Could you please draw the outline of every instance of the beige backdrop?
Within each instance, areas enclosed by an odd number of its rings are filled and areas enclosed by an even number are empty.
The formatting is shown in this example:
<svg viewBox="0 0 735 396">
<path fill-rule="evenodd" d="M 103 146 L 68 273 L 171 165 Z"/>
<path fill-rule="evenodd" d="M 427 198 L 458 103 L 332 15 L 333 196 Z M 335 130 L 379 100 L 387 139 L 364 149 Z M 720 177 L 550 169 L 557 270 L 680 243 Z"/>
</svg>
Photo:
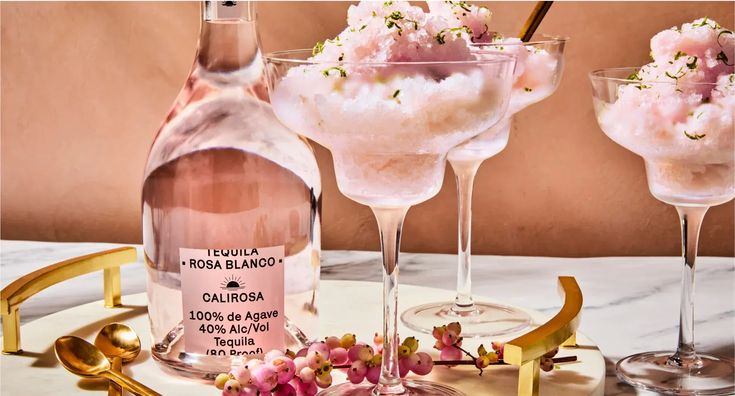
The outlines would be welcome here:
<svg viewBox="0 0 735 396">
<path fill-rule="evenodd" d="M 2 16 L 2 148 L 2 239 L 140 242 L 140 190 L 143 167 L 151 139 L 186 76 L 194 54 L 199 22 L 198 3 L 1 3 Z M 639 65 L 648 61 L 648 40 L 655 32 L 705 15 L 733 28 L 732 2 L 585 3 L 556 2 L 543 23 L 540 31 L 570 36 L 565 74 L 556 95 L 521 112 L 516 118 L 508 149 L 484 163 L 477 178 L 474 209 L 474 252 L 489 254 L 577 256 L 602 255 L 676 255 L 680 246 L 675 209 L 656 201 L 648 192 L 642 160 L 613 143 L 601 133 L 594 119 L 586 72 L 601 67 Z M 259 4 L 260 28 L 265 50 L 311 47 L 315 41 L 336 35 L 343 26 L 348 3 L 267 3 Z M 318 159 L 323 172 L 324 198 L 323 246 L 329 249 L 378 249 L 377 229 L 369 210 L 346 199 L 337 192 L 329 153 L 318 147 Z M 411 210 L 406 223 L 403 251 L 456 252 L 456 202 L 453 176 L 448 170 L 443 190 L 433 199 Z M 708 255 L 733 255 L 733 202 L 711 210 L 704 223 L 700 253 Z M 486 3 L 495 13 L 495 31 L 516 32 L 533 6 L 533 2 Z"/>
</svg>

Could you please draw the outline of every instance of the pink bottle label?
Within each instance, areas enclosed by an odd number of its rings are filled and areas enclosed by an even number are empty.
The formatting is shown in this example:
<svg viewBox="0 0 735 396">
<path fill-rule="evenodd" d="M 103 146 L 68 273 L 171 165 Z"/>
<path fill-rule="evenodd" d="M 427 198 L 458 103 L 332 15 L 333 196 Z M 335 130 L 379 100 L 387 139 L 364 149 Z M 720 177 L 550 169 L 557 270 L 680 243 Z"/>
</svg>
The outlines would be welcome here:
<svg viewBox="0 0 735 396">
<path fill-rule="evenodd" d="M 185 338 L 185 349 L 189 353 L 224 356 L 262 354 L 274 349 L 282 350 L 284 346 L 284 246 L 246 249 L 180 249 L 181 269 L 181 281 Z"/>
</svg>

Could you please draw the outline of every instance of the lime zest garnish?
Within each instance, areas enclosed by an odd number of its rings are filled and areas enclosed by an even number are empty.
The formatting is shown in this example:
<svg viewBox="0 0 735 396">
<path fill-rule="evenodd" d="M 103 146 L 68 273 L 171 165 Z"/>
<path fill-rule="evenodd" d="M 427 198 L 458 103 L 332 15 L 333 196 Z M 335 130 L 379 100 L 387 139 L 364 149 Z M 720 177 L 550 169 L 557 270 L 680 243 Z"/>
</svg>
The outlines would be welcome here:
<svg viewBox="0 0 735 396">
<path fill-rule="evenodd" d="M 330 73 L 334 70 L 338 71 L 339 75 L 339 77 L 343 78 L 347 77 L 347 73 L 346 70 L 341 67 L 337 66 L 333 66 L 326 69 L 322 71 L 322 73 L 325 77 L 329 77 L 332 73 Z"/>
<path fill-rule="evenodd" d="M 699 140 L 705 137 L 707 135 L 705 134 L 699 134 L 693 133 L 695 134 L 689 134 L 685 129 L 684 132 L 683 132 L 686 137 L 692 140 Z"/>
<path fill-rule="evenodd" d="M 312 55 L 316 55 L 322 52 L 324 48 L 324 43 L 320 41 L 319 40 L 314 46 L 312 50 Z"/>
</svg>

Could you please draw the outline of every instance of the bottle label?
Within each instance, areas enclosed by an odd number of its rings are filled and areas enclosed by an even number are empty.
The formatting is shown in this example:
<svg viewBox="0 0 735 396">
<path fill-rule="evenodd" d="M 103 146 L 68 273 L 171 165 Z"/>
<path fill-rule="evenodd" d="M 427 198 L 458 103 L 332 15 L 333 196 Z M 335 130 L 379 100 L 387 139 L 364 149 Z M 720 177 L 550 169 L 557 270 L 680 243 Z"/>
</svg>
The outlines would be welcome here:
<svg viewBox="0 0 735 396">
<path fill-rule="evenodd" d="M 219 356 L 249 355 L 262 354 L 274 349 L 282 350 L 284 346 L 284 246 L 243 249 L 180 249 L 181 271 L 181 282 L 186 352 Z"/>
</svg>

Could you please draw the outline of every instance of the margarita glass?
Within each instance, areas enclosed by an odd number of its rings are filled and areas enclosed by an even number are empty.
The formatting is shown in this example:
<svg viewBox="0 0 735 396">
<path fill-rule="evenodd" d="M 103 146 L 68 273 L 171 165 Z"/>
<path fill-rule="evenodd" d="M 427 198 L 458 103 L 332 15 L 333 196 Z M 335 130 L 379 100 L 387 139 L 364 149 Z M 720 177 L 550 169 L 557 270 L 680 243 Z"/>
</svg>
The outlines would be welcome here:
<svg viewBox="0 0 735 396">
<path fill-rule="evenodd" d="M 679 339 L 677 351 L 646 352 L 626 357 L 617 363 L 617 376 L 633 386 L 662 393 L 682 395 L 729 394 L 735 391 L 735 365 L 731 358 L 700 354 L 695 351 L 693 335 L 694 282 L 695 264 L 700 227 L 704 216 L 709 207 L 725 203 L 735 198 L 735 131 L 733 127 L 735 100 L 734 74 L 720 76 L 716 83 L 704 82 L 689 83 L 671 78 L 670 81 L 644 81 L 638 74 L 639 68 L 619 68 L 594 71 L 590 76 L 593 88 L 593 102 L 599 125 L 608 137 L 644 159 L 649 188 L 654 197 L 675 207 L 680 217 L 682 243 L 683 269 Z"/>
<path fill-rule="evenodd" d="M 344 195 L 357 202 L 371 207 L 379 227 L 382 251 L 384 288 L 383 329 L 384 341 L 380 379 L 378 385 L 345 383 L 321 392 L 327 395 L 458 395 L 462 394 L 449 387 L 426 381 L 402 381 L 399 375 L 397 321 L 398 258 L 402 223 L 409 208 L 434 196 L 441 187 L 447 154 L 450 149 L 491 127 L 501 119 L 508 105 L 515 59 L 513 55 L 489 54 L 472 55 L 472 60 L 456 61 L 396 62 L 321 62 L 311 60 L 313 50 L 296 50 L 269 54 L 266 59 L 271 100 L 276 116 L 287 126 L 331 150 L 339 189 Z"/>
<path fill-rule="evenodd" d="M 433 327 L 449 321 L 458 321 L 462 326 L 462 334 L 466 337 L 480 337 L 495 336 L 519 332 L 531 326 L 531 318 L 525 312 L 509 306 L 486 302 L 475 302 L 472 297 L 471 284 L 471 223 L 473 186 L 476 173 L 483 161 L 497 154 L 505 148 L 508 142 L 512 116 L 528 106 L 544 99 L 552 94 L 559 84 L 563 70 L 565 38 L 548 37 L 539 41 L 524 43 L 517 39 L 504 40 L 499 42 L 473 45 L 473 51 L 508 53 L 518 56 L 508 111 L 500 122 L 472 139 L 452 149 L 447 156 L 456 177 L 458 196 L 458 261 L 457 294 L 455 300 L 430 303 L 410 308 L 401 315 L 401 319 L 409 328 L 425 333 L 432 333 Z"/>
</svg>

